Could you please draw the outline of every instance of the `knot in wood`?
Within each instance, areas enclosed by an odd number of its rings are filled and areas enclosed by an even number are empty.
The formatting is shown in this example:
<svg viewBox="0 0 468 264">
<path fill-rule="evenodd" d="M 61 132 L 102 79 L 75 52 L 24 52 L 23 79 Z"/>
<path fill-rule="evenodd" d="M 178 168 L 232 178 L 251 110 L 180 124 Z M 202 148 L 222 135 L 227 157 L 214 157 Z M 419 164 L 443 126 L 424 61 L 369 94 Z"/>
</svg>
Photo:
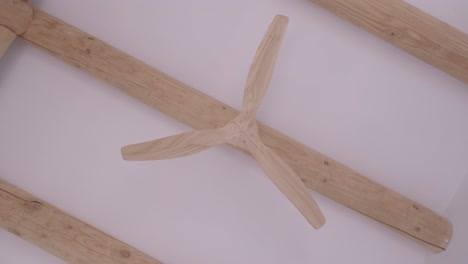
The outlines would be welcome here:
<svg viewBox="0 0 468 264">
<path fill-rule="evenodd" d="M 128 250 L 123 249 L 121 250 L 120 251 L 120 256 L 124 258 L 128 258 L 132 255 L 131 254 Z"/>
</svg>

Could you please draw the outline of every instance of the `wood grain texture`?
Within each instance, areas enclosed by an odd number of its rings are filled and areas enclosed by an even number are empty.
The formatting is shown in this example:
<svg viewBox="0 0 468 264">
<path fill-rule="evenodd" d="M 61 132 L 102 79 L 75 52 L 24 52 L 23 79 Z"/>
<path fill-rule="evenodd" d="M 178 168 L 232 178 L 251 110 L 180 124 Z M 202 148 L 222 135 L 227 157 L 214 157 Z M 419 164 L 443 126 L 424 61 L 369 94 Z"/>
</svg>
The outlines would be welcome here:
<svg viewBox="0 0 468 264">
<path fill-rule="evenodd" d="M 200 152 L 221 143 L 230 143 L 250 153 L 257 161 L 278 189 L 301 213 L 310 224 L 317 230 L 325 224 L 325 219 L 320 209 L 296 173 L 279 157 L 270 149 L 262 143 L 259 137 L 255 114 L 260 105 L 269 85 L 280 48 L 288 23 L 288 18 L 278 14 L 273 20 L 262 40 L 253 60 L 247 79 L 242 110 L 240 114 L 225 126 L 217 129 L 188 132 L 152 141 L 133 145 L 122 148 L 122 155 L 125 160 L 154 160 L 180 157 Z"/>
<path fill-rule="evenodd" d="M 401 0 L 310 0 L 351 23 L 381 38 L 399 48 L 411 54 L 462 81 L 468 84 L 468 35 L 463 32 Z"/>
<path fill-rule="evenodd" d="M 0 227 L 28 241 L 71 264 L 81 264 L 85 263 L 102 264 L 161 264 L 163 263 L 75 218 L 61 211 L 48 203 L 5 181 L 0 178 Z"/>
<path fill-rule="evenodd" d="M 156 160 L 176 158 L 198 153 L 217 145 L 225 143 L 228 137 L 232 136 L 230 132 L 223 128 L 218 129 L 208 130 L 202 130 L 183 133 L 155 140 L 140 143 L 122 147 L 121 152 L 124 160 Z"/>
<path fill-rule="evenodd" d="M 0 0 L 0 25 L 4 26 L 16 34 L 19 35 L 26 31 L 33 19 L 33 9 L 31 5 L 25 0 Z"/>
<path fill-rule="evenodd" d="M 38 9 L 35 9 L 35 18 L 29 29 L 21 37 L 68 63 L 73 65 L 113 85 L 134 98 L 196 129 L 212 129 L 225 125 L 238 114 L 237 110 L 191 87 L 124 53 L 88 34 Z M 418 203 L 399 194 L 285 135 L 263 124 L 259 124 L 260 137 L 265 144 L 272 149 L 294 170 L 307 186 L 346 206 L 385 224 L 436 251 L 443 250 L 448 246 L 452 233 L 452 226 L 450 221 Z"/>
<path fill-rule="evenodd" d="M 15 39 L 16 38 L 16 34 L 7 28 L 3 26 L 0 26 L 0 60 Z"/>
<path fill-rule="evenodd" d="M 280 49 L 287 27 L 289 21 L 287 17 L 278 14 L 273 20 L 256 52 L 247 77 L 246 86 L 244 93 L 242 111 L 232 122 L 241 132 L 239 136 L 233 139 L 233 145 L 246 150 L 251 154 L 281 193 L 293 204 L 310 224 L 316 229 L 321 228 L 325 223 L 325 218 L 320 209 L 301 180 L 295 172 L 287 163 L 262 142 L 259 136 L 258 126 L 256 120 L 256 113 L 268 88 Z"/>
<path fill-rule="evenodd" d="M 299 211 L 304 217 L 315 229 L 319 229 L 325 224 L 326 220 L 319 207 L 311 196 L 305 185 L 290 166 L 270 148 L 263 144 L 261 140 L 258 137 L 258 132 L 254 133 L 247 133 L 242 136 L 246 139 L 240 139 L 245 141 L 249 151 L 275 185 Z"/>
<path fill-rule="evenodd" d="M 263 98 L 268 88 L 280 49 L 287 27 L 289 21 L 287 17 L 281 15 L 277 15 L 272 22 L 256 52 L 247 77 L 246 86 L 244 92 L 242 112 L 248 112 L 246 114 L 254 118 L 257 110 L 260 106 Z"/>
</svg>

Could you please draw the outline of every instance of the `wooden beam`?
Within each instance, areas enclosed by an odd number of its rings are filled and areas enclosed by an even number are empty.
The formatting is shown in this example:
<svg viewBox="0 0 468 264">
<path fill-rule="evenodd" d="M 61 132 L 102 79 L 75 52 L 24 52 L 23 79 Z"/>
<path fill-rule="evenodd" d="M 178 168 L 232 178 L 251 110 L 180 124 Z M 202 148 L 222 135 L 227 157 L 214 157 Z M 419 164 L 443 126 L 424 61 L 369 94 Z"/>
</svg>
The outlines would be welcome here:
<svg viewBox="0 0 468 264">
<path fill-rule="evenodd" d="M 25 32 L 31 23 L 33 19 L 33 9 L 31 5 L 25 0 L 0 0 L 0 25 L 4 26 L 17 35 L 19 35 Z"/>
<path fill-rule="evenodd" d="M 0 59 L 1 59 L 6 51 L 10 46 L 13 41 L 15 40 L 16 36 L 16 34 L 5 27 L 0 25 Z"/>
<path fill-rule="evenodd" d="M 463 32 L 401 0 L 310 0 L 315 3 L 353 24 L 377 36 L 399 48 L 411 54 L 462 81 L 468 84 L 468 35 Z"/>
<path fill-rule="evenodd" d="M 19 188 L 10 184 L 0 178 L 0 227 L 28 241 L 71 264 L 81 264 L 85 263 L 102 264 L 120 264 L 124 263 L 133 264 L 163 264 L 161 262 L 75 218 Z"/>
<path fill-rule="evenodd" d="M 154 108 L 196 129 L 210 129 L 223 126 L 237 115 L 238 111 L 227 105 L 165 74 L 82 31 L 38 9 L 34 9 L 35 17 L 29 29 L 21 37 L 68 63 L 73 65 L 113 85 L 129 95 Z M 271 148 L 293 168 L 307 186 L 342 204 L 374 219 L 437 251 L 444 250 L 449 243 L 452 233 L 452 226 L 450 221 L 418 203 L 397 193 L 320 153 L 265 125 L 260 124 L 260 135 L 264 143 Z"/>
<path fill-rule="evenodd" d="M 18 35 L 23 33 L 27 30 L 33 19 L 33 9 L 31 5 L 24 0 L 0 0 L 0 60 L 4 54 L 16 37 Z"/>
</svg>

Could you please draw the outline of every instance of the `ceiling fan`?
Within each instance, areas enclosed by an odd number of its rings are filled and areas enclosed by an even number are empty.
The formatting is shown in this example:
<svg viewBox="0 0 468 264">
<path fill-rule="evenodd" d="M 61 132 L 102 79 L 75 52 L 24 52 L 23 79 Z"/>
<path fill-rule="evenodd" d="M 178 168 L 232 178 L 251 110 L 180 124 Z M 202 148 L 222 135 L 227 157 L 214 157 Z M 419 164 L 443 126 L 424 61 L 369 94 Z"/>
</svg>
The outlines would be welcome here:
<svg viewBox="0 0 468 264">
<path fill-rule="evenodd" d="M 287 163 L 262 142 L 258 132 L 258 128 L 255 116 L 268 87 L 288 22 L 288 18 L 278 14 L 273 20 L 266 33 L 256 53 L 250 68 L 245 87 L 242 110 L 237 116 L 224 126 L 216 129 L 194 131 L 171 136 L 164 138 L 123 147 L 122 155 L 125 160 L 156 160 L 173 158 L 185 156 L 203 151 L 217 145 L 227 143 L 246 149 L 256 160 L 275 185 L 289 200 L 316 230 L 324 225 L 325 219 L 320 209 L 301 180 Z"/>
</svg>

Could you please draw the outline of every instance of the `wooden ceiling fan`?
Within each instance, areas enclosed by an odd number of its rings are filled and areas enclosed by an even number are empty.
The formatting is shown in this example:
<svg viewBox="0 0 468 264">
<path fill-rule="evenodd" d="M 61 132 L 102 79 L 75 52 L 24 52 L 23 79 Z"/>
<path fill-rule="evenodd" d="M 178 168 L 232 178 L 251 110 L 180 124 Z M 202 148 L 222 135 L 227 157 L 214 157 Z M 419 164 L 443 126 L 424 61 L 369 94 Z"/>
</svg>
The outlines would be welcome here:
<svg viewBox="0 0 468 264">
<path fill-rule="evenodd" d="M 259 49 L 248 79 L 252 84 L 246 93 L 257 97 L 244 99 L 244 111 L 240 114 L 234 109 L 119 50 L 91 35 L 23 1 L 11 0 L 0 0 L 0 59 L 13 41 L 17 37 L 86 72 L 112 85 L 140 101 L 196 129 L 213 129 L 176 136 L 157 147 L 150 143 L 144 148 L 144 143 L 124 148 L 124 158 L 145 160 L 168 158 L 187 155 L 201 151 L 217 144 L 226 143 L 254 156 L 270 177 L 278 177 L 277 187 L 286 189 L 285 195 L 299 208 L 310 222 L 318 227 L 323 224 L 323 217 L 312 199 L 302 192 L 303 186 L 298 185 L 294 173 L 290 172 L 289 165 L 308 187 L 339 203 L 380 222 L 406 237 L 423 245 L 435 252 L 440 252 L 446 249 L 452 237 L 452 225 L 448 219 L 352 169 L 264 124 L 258 124 L 261 140 L 256 129 L 255 112 L 266 89 L 276 57 L 279 47 L 287 22 L 287 17 L 277 17 L 264 40 L 267 44 Z M 14 210 L 0 210 L 0 227 L 34 244 L 71 263 L 81 262 L 94 263 L 122 263 L 138 258 L 137 263 L 156 263 L 160 262 L 58 209 L 44 201 L 0 179 L 0 207 L 15 208 Z M 466 61 L 468 50 L 468 38 L 466 34 L 408 4 L 401 0 L 381 1 L 311 0 L 330 11 L 468 84 Z M 233 125 L 234 132 L 225 127 L 227 123 Z M 262 59 L 269 51 L 272 55 Z M 173 146 L 186 146 L 179 150 Z M 279 156 L 272 156 L 270 149 Z M 265 77 L 264 83 L 257 78 Z M 428 41 L 437 45 L 427 45 Z M 82 239 L 76 241 L 77 234 Z"/>
<path fill-rule="evenodd" d="M 256 113 L 267 90 L 286 29 L 288 22 L 288 18 L 278 14 L 273 20 L 266 33 L 254 57 L 247 79 L 244 94 L 242 110 L 237 116 L 224 126 L 216 129 L 194 131 L 171 136 L 164 138 L 123 147 L 122 155 L 125 160 L 154 160 L 174 158 L 194 154 L 223 143 L 229 143 L 242 149 L 246 149 L 256 160 L 277 187 L 301 213 L 314 228 L 318 229 L 324 225 L 325 219 L 321 211 L 301 180 L 285 161 L 264 144 L 260 138 L 256 118 Z"/>
</svg>

